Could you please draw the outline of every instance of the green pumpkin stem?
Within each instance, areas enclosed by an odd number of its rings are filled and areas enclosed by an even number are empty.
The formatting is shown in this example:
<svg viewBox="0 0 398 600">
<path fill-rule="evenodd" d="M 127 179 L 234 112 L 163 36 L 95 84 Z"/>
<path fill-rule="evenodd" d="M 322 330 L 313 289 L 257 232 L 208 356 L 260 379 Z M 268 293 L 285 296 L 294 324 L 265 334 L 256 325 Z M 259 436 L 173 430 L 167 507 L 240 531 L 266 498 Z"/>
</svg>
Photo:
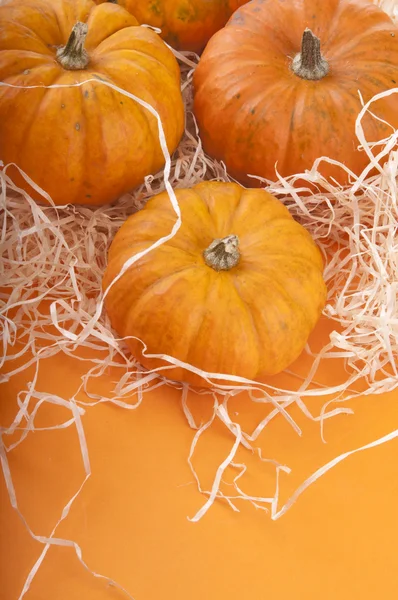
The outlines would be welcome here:
<svg viewBox="0 0 398 600">
<path fill-rule="evenodd" d="M 322 57 L 320 47 L 320 41 L 318 37 L 314 35 L 312 31 L 307 28 L 304 32 L 302 38 L 302 43 L 301 52 L 294 57 L 292 64 L 292 69 L 295 74 L 301 78 L 307 80 L 320 80 L 328 74 L 329 70 L 329 63 Z"/>
<path fill-rule="evenodd" d="M 87 24 L 82 22 L 77 22 L 74 26 L 66 45 L 58 49 L 56 56 L 58 61 L 61 65 L 61 66 L 67 70 L 81 70 L 86 68 L 89 63 L 89 56 L 84 47 L 84 45 L 88 30 Z"/>
<path fill-rule="evenodd" d="M 236 266 L 240 260 L 239 243 L 239 238 L 235 235 L 230 235 L 220 239 L 215 239 L 203 253 L 204 259 L 207 265 L 217 271 L 225 270 L 229 270 Z"/>
</svg>

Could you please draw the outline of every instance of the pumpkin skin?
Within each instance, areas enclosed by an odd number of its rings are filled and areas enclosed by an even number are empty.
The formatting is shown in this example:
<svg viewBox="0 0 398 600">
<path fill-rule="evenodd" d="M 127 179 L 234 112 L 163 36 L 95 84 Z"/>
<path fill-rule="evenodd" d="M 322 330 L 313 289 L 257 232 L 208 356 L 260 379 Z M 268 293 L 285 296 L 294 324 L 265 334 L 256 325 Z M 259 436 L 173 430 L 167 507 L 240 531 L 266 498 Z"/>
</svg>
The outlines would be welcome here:
<svg viewBox="0 0 398 600">
<path fill-rule="evenodd" d="M 165 163 L 159 142 L 157 119 L 133 100 L 96 81 L 91 81 L 79 87 L 24 89 L 0 87 L 0 158 L 5 163 L 15 163 L 59 205 L 68 203 L 101 204 L 113 201 L 142 182 L 145 176 L 159 170 Z M 113 4 L 96 5 L 92 0 L 12 0 L 0 8 L 0 80 L 18 86 L 67 85 L 98 77 L 112 83 L 151 104 L 161 117 L 169 152 L 175 151 L 184 130 L 184 110 L 180 87 L 180 73 L 177 61 L 159 36 L 148 28 L 140 27 L 134 17 L 125 10 Z M 56 58 L 57 47 L 65 45 L 76 22 L 88 23 L 88 31 L 85 46 L 89 56 L 88 66 L 79 70 L 64 69 Z M 14 169 L 7 171 L 17 183 L 32 193 L 32 189 Z"/>
<path fill-rule="evenodd" d="M 255 175 L 271 180 L 276 180 L 275 166 L 283 177 L 309 170 L 318 157 L 327 156 L 343 163 L 358 176 L 369 162 L 365 152 L 357 150 L 358 142 L 355 133 L 355 121 L 362 107 L 358 93 L 359 89 L 365 103 L 376 94 L 398 86 L 398 29 L 383 11 L 366 0 L 296 0 L 292 2 L 253 0 L 235 12 L 224 28 L 213 36 L 206 48 L 194 75 L 194 111 L 205 151 L 212 157 L 224 161 L 229 173 L 239 181 L 254 186 L 258 183 L 247 174 Z M 329 65 L 329 72 L 320 80 L 306 80 L 294 73 L 292 60 L 300 53 L 303 33 L 308 26 L 319 40 L 322 55 Z M 396 94 L 371 105 L 371 111 L 394 127 L 398 128 L 398 115 Z M 391 136 L 392 128 L 366 114 L 362 121 L 367 141 L 377 141 Z M 333 177 L 343 184 L 347 182 L 347 174 L 340 168 L 323 162 L 319 171 L 326 177 Z"/>
<path fill-rule="evenodd" d="M 110 289 L 105 299 L 105 306 L 112 325 L 120 336 L 137 336 L 147 345 L 147 353 L 169 355 L 208 372 L 236 375 L 252 379 L 280 372 L 298 357 L 320 316 L 326 297 L 326 289 L 322 274 L 323 264 L 320 252 L 308 232 L 293 219 L 284 205 L 264 190 L 243 188 L 235 183 L 203 182 L 190 189 L 179 189 L 175 191 L 181 209 L 182 225 L 174 237 L 134 263 Z M 110 247 L 107 267 L 103 280 L 103 291 L 120 272 L 124 262 L 170 232 L 177 219 L 165 192 L 152 198 L 142 210 L 128 218 L 116 235 Z M 238 264 L 227 270 L 217 271 L 206 263 L 203 253 L 213 240 L 236 234 L 239 239 L 240 258 Z M 201 386 L 209 385 L 201 377 L 178 366 L 164 372 L 167 377 Z M 143 345 L 135 339 L 126 340 L 134 357 L 149 369 L 166 364 L 163 360 L 142 356 Z"/>
<path fill-rule="evenodd" d="M 175 49 L 195 52 L 199 54 L 213 34 L 223 27 L 235 10 L 247 2 L 249 0 L 116 0 L 116 2 L 128 10 L 141 22 L 162 29 L 161 37 Z M 102 2 L 107 0 L 96 0 Z"/>
</svg>

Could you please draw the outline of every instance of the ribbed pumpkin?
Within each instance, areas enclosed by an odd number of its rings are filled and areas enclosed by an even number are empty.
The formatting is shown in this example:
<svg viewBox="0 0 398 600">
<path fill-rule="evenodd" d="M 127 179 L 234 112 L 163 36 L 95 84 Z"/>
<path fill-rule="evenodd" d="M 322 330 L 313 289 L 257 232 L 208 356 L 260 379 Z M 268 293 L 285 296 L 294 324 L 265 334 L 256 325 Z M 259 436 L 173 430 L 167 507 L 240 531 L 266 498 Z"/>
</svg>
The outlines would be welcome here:
<svg viewBox="0 0 398 600">
<path fill-rule="evenodd" d="M 237 8 L 244 4 L 249 0 L 96 0 L 98 4 L 107 1 L 114 2 L 126 8 L 137 18 L 140 23 L 145 23 L 162 29 L 161 35 L 165 41 L 178 50 L 193 51 L 197 53 L 201 52 L 212 35 L 224 26 L 228 19 Z"/>
<path fill-rule="evenodd" d="M 104 302 L 112 325 L 120 336 L 136 336 L 146 344 L 148 353 L 166 354 L 205 371 L 234 375 L 255 379 L 282 371 L 299 356 L 322 311 L 326 295 L 321 254 L 308 232 L 293 219 L 284 205 L 264 190 L 248 190 L 234 183 L 203 182 L 190 189 L 177 189 L 176 194 L 181 210 L 183 224 L 173 238 L 135 262 L 110 289 Z M 171 231 L 176 218 L 166 192 L 153 197 L 141 211 L 133 215 L 124 223 L 111 244 L 103 285 L 104 291 L 118 274 L 126 261 Z M 153 368 L 166 363 L 142 356 L 143 347 L 137 340 L 129 339 L 128 344 L 134 357 L 147 368 Z M 200 377 L 182 368 L 165 371 L 165 376 L 197 385 L 205 384 Z"/>
<path fill-rule="evenodd" d="M 275 164 L 279 173 L 286 176 L 308 170 L 319 156 L 327 156 L 343 163 L 356 174 L 360 174 L 369 161 L 365 152 L 357 149 L 359 143 L 355 133 L 355 121 L 362 107 L 359 91 L 365 103 L 375 95 L 398 86 L 398 29 L 381 9 L 366 0 L 299 0 L 282 2 L 278 0 L 253 0 L 236 12 L 225 27 L 214 36 L 206 47 L 194 76 L 194 109 L 205 151 L 211 156 L 224 161 L 229 172 L 240 181 L 253 186 L 256 181 L 246 176 L 250 174 L 276 180 Z M 373 104 L 371 109 L 381 120 L 367 114 L 362 122 L 367 140 L 373 142 L 389 137 L 398 124 L 397 96 L 393 95 Z M 342 169 L 324 164 L 321 171 L 326 177 L 333 176 L 345 184 L 346 176 Z"/>
<path fill-rule="evenodd" d="M 0 81 L 17 86 L 39 86 L 36 90 L 0 86 L 0 158 L 5 163 L 15 163 L 53 198 L 55 204 L 74 203 L 97 204 L 109 202 L 142 182 L 146 175 L 155 172 L 164 165 L 164 159 L 160 145 L 156 118 L 136 102 L 102 84 L 99 80 L 105 80 L 133 94 L 150 104 L 161 117 L 169 150 L 173 151 L 178 144 L 184 129 L 184 111 L 180 87 L 179 67 L 172 53 L 156 33 L 138 25 L 136 19 L 124 9 L 112 4 L 97 5 L 91 0 L 13 0 L 0 7 Z M 88 79 L 95 79 L 78 87 L 43 88 L 52 84 L 63 86 L 83 82 Z M 31 189 L 13 169 L 9 174 L 26 188 Z"/>
</svg>

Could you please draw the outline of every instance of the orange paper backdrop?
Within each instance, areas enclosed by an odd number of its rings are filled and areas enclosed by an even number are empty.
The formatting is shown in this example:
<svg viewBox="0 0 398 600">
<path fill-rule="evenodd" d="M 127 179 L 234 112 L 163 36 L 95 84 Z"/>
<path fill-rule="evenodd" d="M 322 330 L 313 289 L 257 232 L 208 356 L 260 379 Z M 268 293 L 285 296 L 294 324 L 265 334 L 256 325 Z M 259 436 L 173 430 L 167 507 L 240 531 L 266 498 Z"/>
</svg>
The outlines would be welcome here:
<svg viewBox="0 0 398 600">
<path fill-rule="evenodd" d="M 398 440 L 351 456 L 307 489 L 279 521 L 246 502 L 237 502 L 238 513 L 218 499 L 201 521 L 192 524 L 186 517 L 192 517 L 206 500 L 198 491 L 186 460 L 194 434 L 181 409 L 181 391 L 165 386 L 144 394 L 142 404 L 135 410 L 122 409 L 107 403 L 88 408 L 82 420 L 89 450 L 92 474 L 55 536 L 77 541 L 90 568 L 117 581 L 137 600 L 228 600 L 297 599 L 348 600 L 381 598 L 386 600 L 395 598 L 398 590 L 398 521 L 395 513 L 398 502 Z M 281 416 L 271 421 L 258 440 L 264 455 L 292 467 L 291 474 L 281 474 L 280 506 L 313 471 L 343 452 L 368 443 L 398 428 L 398 392 L 361 398 L 347 404 L 356 411 L 354 415 L 339 415 L 325 422 L 326 445 L 320 440 L 319 425 L 306 418 L 296 407 L 289 411 L 302 429 L 301 438 Z M 34 534 L 48 536 L 65 506 L 85 477 L 75 426 L 61 430 L 32 432 L 8 457 L 20 508 Z M 26 596 L 28 600 L 69 600 L 76 597 L 88 600 L 122 600 L 123 593 L 86 572 L 71 548 L 51 547 Z M 1 600 L 19 599 L 24 581 L 44 546 L 31 538 L 11 505 L 2 479 L 1 484 Z M 68 399 L 77 389 L 88 365 L 63 355 L 43 360 L 36 388 Z M 217 423 L 200 439 L 193 462 L 205 489 L 210 489 L 217 467 L 233 445 L 233 437 L 221 423 Z M 236 461 L 247 463 L 248 471 L 241 480 L 241 487 L 248 493 L 265 496 L 274 494 L 275 472 L 273 465 L 262 463 L 244 449 L 239 450 Z M 33 378 L 33 368 L 1 384 L 1 426 L 9 426 L 17 412 L 16 396 Z M 266 412 L 264 406 L 254 404 L 244 393 L 231 401 L 230 412 L 250 431 Z M 38 412 L 36 427 L 50 426 L 72 417 L 67 409 L 44 403 Z M 197 418 L 211 415 L 212 398 L 189 396 L 189 402 Z M 105 396 L 117 374 L 111 372 L 96 381 L 92 391 Z M 324 376 L 331 380 L 340 378 L 341 363 Z M 314 400 L 307 403 L 317 413 L 322 403 Z M 229 470 L 224 476 L 228 484 L 233 476 Z M 8 446 L 19 434 L 4 439 Z M 82 393 L 76 399 L 89 400 Z"/>
</svg>

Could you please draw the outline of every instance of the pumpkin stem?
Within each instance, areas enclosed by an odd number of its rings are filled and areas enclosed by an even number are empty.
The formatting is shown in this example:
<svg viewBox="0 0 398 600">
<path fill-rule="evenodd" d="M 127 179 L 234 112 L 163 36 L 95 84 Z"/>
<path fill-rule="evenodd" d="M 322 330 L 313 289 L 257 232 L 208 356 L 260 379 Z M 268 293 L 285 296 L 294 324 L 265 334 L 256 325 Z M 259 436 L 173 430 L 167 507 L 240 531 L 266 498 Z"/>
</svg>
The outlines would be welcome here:
<svg viewBox="0 0 398 600">
<path fill-rule="evenodd" d="M 303 34 L 301 52 L 294 57 L 292 65 L 292 69 L 295 74 L 305 80 L 320 80 L 328 74 L 329 70 L 329 63 L 322 57 L 320 49 L 320 41 L 309 28 L 306 28 Z"/>
<path fill-rule="evenodd" d="M 230 235 L 220 239 L 215 239 L 203 253 L 204 259 L 207 265 L 218 271 L 225 270 L 229 270 L 237 265 L 240 259 L 239 244 L 239 238 L 235 235 Z"/>
<path fill-rule="evenodd" d="M 89 57 L 87 52 L 84 47 L 84 45 L 88 30 L 87 24 L 82 22 L 77 22 L 73 28 L 67 43 L 64 47 L 59 48 L 56 55 L 58 61 L 62 67 L 68 70 L 81 70 L 86 68 L 89 62 Z"/>
</svg>

